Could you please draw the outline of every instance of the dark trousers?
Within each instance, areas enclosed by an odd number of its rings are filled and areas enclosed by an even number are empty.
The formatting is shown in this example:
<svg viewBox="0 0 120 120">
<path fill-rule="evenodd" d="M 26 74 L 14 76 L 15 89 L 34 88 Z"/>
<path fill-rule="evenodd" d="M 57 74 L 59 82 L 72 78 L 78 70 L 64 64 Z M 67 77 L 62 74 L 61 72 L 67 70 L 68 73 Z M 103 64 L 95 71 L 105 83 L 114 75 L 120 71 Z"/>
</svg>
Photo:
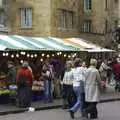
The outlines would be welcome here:
<svg viewBox="0 0 120 120">
<path fill-rule="evenodd" d="M 62 93 L 63 103 L 63 107 L 69 106 L 67 107 L 71 108 L 76 102 L 77 101 L 76 96 L 74 92 L 73 87 L 74 86 L 70 85 L 63 84 L 62 89 Z"/>
<path fill-rule="evenodd" d="M 85 111 L 88 115 L 88 112 L 90 114 L 90 118 L 93 119 L 98 117 L 97 104 L 97 102 L 87 102 L 87 109 L 86 107 Z"/>
<path fill-rule="evenodd" d="M 83 111 L 83 110 L 87 108 L 87 103 L 85 101 L 85 93 L 83 93 L 85 92 L 81 93 L 81 97 L 82 105 L 82 113 Z"/>
<path fill-rule="evenodd" d="M 31 88 L 27 85 L 23 86 L 24 85 L 20 85 L 18 88 L 18 92 L 17 90 L 18 94 L 17 97 L 18 95 L 18 103 L 19 107 L 30 107 L 31 104 L 32 92 Z"/>
<path fill-rule="evenodd" d="M 120 80 L 116 80 L 115 91 L 116 91 L 120 92 Z"/>
</svg>

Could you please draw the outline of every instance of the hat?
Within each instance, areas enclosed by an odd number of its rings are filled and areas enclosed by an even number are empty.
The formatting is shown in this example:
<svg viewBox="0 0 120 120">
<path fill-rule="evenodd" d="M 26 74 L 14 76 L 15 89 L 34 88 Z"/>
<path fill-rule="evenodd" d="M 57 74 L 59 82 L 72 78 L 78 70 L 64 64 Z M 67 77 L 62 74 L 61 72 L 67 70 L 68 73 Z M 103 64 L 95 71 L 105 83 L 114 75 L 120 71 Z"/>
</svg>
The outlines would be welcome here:
<svg viewBox="0 0 120 120">
<path fill-rule="evenodd" d="M 22 67 L 28 67 L 29 65 L 27 61 L 24 61 L 22 65 Z"/>
</svg>

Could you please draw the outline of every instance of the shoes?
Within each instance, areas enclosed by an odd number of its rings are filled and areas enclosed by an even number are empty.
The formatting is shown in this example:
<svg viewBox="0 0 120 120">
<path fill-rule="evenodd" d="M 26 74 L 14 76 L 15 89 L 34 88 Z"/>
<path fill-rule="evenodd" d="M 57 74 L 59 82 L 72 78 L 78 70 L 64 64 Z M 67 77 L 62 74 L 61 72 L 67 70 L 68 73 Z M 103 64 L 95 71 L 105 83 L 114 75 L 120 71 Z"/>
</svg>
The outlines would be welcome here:
<svg viewBox="0 0 120 120">
<path fill-rule="evenodd" d="M 98 118 L 97 114 L 91 114 L 90 117 L 90 119 L 97 119 Z"/>
<path fill-rule="evenodd" d="M 71 118 L 74 119 L 74 112 L 71 110 L 69 110 Z"/>
<path fill-rule="evenodd" d="M 88 118 L 88 114 L 85 109 L 84 111 L 83 109 L 82 113 L 82 117 Z"/>
<path fill-rule="evenodd" d="M 62 109 L 68 109 L 68 107 L 66 106 L 62 106 Z"/>
</svg>

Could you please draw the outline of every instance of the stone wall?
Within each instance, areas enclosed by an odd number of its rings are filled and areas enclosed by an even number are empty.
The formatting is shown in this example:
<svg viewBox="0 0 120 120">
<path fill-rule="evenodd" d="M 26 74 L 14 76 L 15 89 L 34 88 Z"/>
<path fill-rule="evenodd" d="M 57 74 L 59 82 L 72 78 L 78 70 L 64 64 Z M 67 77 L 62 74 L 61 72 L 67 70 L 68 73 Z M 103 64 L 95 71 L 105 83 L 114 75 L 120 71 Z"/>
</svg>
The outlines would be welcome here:
<svg viewBox="0 0 120 120">
<path fill-rule="evenodd" d="M 78 26 L 79 22 L 79 10 L 78 12 L 79 8 L 79 0 L 52 0 L 52 5 L 51 3 L 52 7 L 51 6 L 52 10 L 52 13 L 51 11 L 52 15 L 52 28 L 51 30 L 52 34 L 50 35 L 57 37 L 63 37 L 61 38 L 68 37 L 74 37 L 79 35 L 79 30 Z M 73 11 L 74 13 L 74 27 L 70 29 L 69 28 L 65 28 L 65 29 L 60 28 L 59 23 L 59 17 L 60 15 L 58 11 L 60 9 L 61 9 L 69 11 Z M 70 17 L 66 18 L 69 19 L 69 18 Z"/>
<path fill-rule="evenodd" d="M 20 0 L 15 0 L 17 1 L 12 1 L 11 5 L 12 9 L 11 10 L 11 14 L 9 14 L 13 16 L 10 16 L 11 31 L 10 34 L 15 34 L 31 36 L 49 36 L 51 32 L 51 5 L 50 0 L 26 0 L 28 1 Z M 32 28 L 21 28 L 20 23 L 20 8 L 24 8 L 22 7 L 29 7 L 33 9 L 33 13 L 32 17 L 33 17 L 32 19 L 33 23 Z M 13 6 L 15 7 L 12 7 Z"/>
</svg>

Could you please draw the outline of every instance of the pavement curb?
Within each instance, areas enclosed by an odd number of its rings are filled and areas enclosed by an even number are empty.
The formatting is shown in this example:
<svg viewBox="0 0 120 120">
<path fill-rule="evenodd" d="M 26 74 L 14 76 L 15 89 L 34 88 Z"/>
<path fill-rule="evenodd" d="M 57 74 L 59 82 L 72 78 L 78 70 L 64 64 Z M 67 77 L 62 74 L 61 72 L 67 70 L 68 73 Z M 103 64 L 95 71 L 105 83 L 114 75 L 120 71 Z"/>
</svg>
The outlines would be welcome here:
<svg viewBox="0 0 120 120">
<path fill-rule="evenodd" d="M 0 112 L 0 116 L 4 115 L 13 114 L 20 113 L 29 112 L 29 108 L 21 108 L 23 109 L 12 110 L 2 111 Z M 44 107 L 43 105 L 43 107 L 39 107 L 35 108 L 35 111 L 45 110 L 54 109 L 60 108 L 63 106 L 59 104 L 60 105 L 49 105 Z M 101 99 L 99 103 L 112 102 L 116 101 L 120 101 L 120 98 L 116 98 L 114 99 L 102 100 Z"/>
<path fill-rule="evenodd" d="M 99 103 L 112 102 L 116 101 L 120 101 L 120 98 L 116 98 L 114 99 L 102 100 L 101 99 Z"/>
</svg>

